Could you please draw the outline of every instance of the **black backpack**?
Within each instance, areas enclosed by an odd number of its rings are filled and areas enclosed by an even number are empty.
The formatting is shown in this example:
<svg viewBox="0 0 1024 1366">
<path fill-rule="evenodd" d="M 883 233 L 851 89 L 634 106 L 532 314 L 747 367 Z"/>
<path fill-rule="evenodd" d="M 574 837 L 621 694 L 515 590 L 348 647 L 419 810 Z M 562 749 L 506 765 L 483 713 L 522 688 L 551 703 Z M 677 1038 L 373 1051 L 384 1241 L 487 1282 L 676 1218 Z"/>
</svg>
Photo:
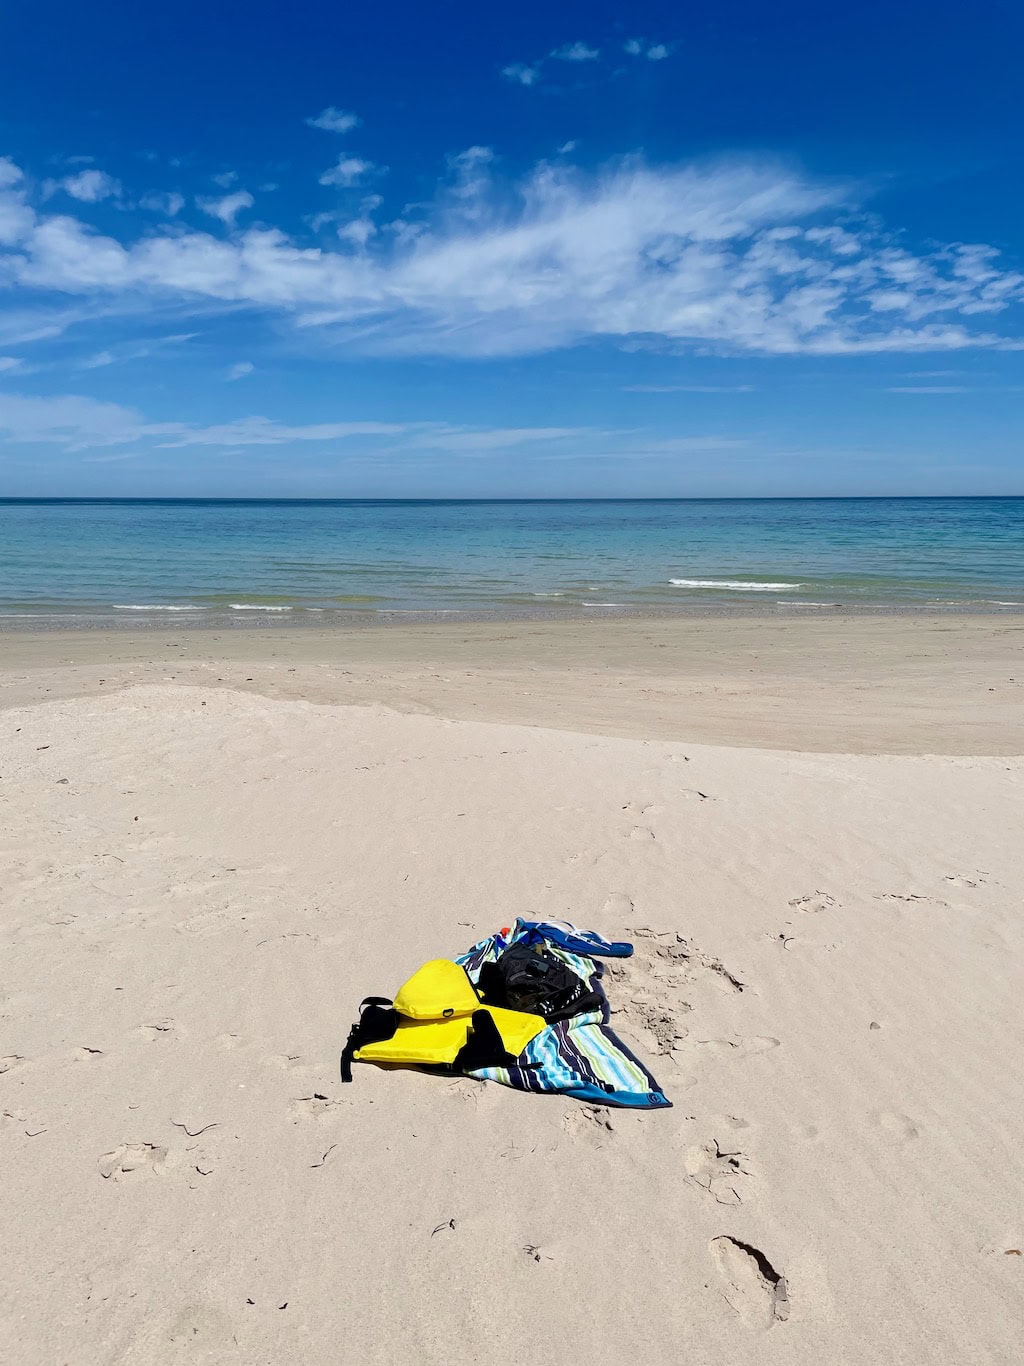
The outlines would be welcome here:
<svg viewBox="0 0 1024 1366">
<path fill-rule="evenodd" d="M 485 1004 L 541 1015 L 548 1022 L 569 1018 L 577 1014 L 602 1008 L 605 997 L 576 974 L 562 959 L 543 946 L 518 943 L 507 948 L 494 962 L 485 964 L 480 970 L 478 988 Z"/>
</svg>

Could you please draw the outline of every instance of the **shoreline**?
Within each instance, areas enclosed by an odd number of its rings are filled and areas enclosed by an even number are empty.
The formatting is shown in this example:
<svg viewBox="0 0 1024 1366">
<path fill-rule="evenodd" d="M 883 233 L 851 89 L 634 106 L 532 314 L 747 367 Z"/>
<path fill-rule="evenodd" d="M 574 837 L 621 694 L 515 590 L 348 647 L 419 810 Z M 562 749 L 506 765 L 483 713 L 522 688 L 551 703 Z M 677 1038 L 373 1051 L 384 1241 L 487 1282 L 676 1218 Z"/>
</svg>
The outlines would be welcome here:
<svg viewBox="0 0 1024 1366">
<path fill-rule="evenodd" d="M 12 631 L 0 635 L 0 708 L 78 696 L 97 696 L 149 683 L 190 685 L 318 704 L 387 708 L 391 711 L 526 725 L 637 739 L 679 739 L 725 746 L 826 753 L 1006 755 L 1024 753 L 1024 624 L 1016 614 L 820 614 L 806 615 L 720 615 L 470 621 L 458 618 L 314 627 L 246 622 L 214 629 L 176 622 L 156 630 L 141 622 L 116 630 Z"/>
<path fill-rule="evenodd" d="M 1024 614 L 1024 602 L 980 600 L 973 602 L 880 603 L 812 602 L 685 604 L 670 608 L 622 604 L 575 605 L 562 609 L 550 607 L 466 608 L 321 608 L 296 605 L 247 605 L 233 609 L 163 606 L 72 612 L 0 613 L 0 635 L 65 634 L 133 631 L 285 630 L 370 629 L 404 625 L 445 623 L 483 625 L 544 622 L 578 624 L 598 621 L 777 620 L 806 620 L 810 614 L 830 619 L 913 618 L 1013 618 Z"/>
</svg>

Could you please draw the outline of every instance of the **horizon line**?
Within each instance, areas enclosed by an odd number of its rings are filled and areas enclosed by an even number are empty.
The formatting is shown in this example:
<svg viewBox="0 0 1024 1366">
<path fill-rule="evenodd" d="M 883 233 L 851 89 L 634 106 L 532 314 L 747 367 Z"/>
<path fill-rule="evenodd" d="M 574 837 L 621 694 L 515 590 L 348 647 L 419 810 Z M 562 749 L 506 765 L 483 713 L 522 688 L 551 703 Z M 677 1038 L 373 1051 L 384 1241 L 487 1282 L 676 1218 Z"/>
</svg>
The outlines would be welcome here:
<svg viewBox="0 0 1024 1366">
<path fill-rule="evenodd" d="M 0 495 L 0 504 L 115 503 L 134 504 L 148 503 L 349 504 L 353 503 L 438 504 L 609 503 L 757 502 L 787 501 L 992 501 L 1024 499 L 1024 492 L 993 494 L 890 494 L 676 495 L 654 496 L 647 495 L 483 496 L 479 497 L 453 496 L 432 497 L 367 495 L 355 496 L 193 495 Z"/>
</svg>

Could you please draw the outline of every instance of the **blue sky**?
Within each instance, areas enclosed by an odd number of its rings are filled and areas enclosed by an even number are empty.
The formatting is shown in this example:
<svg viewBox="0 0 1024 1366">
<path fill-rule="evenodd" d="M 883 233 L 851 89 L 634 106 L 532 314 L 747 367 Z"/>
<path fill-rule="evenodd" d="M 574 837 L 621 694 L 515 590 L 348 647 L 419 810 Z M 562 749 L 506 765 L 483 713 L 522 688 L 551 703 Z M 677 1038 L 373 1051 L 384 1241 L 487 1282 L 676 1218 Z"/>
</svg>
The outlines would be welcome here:
<svg viewBox="0 0 1024 1366">
<path fill-rule="evenodd" d="M 391 5 L 179 3 L 171 8 L 57 2 L 0 12 L 0 495 L 418 496 L 619 496 L 1024 492 L 1024 320 L 1022 11 L 1006 2 L 866 4 L 833 10 L 817 3 L 632 4 Z"/>
</svg>

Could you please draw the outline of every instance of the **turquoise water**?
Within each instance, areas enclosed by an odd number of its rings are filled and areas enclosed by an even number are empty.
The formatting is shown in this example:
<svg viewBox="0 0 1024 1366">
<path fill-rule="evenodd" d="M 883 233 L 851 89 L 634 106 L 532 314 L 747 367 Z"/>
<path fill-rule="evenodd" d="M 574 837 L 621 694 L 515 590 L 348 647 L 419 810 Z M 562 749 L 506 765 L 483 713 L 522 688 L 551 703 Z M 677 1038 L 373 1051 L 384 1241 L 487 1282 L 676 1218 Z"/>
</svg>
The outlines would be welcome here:
<svg viewBox="0 0 1024 1366">
<path fill-rule="evenodd" d="M 282 620 L 326 624 L 339 613 L 597 614 L 636 610 L 820 610 L 828 606 L 1024 609 L 1024 498 L 914 499 L 864 499 L 485 502 L 115 500 L 0 500 L 0 626 Z"/>
</svg>

